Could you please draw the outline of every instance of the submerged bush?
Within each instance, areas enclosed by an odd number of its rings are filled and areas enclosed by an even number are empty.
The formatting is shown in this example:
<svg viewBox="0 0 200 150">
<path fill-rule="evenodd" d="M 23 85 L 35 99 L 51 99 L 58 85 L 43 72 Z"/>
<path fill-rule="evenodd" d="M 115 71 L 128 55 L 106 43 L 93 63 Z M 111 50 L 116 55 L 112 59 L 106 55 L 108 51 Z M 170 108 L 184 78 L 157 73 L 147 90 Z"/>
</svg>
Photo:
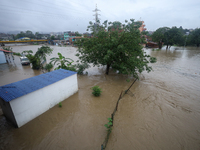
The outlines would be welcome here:
<svg viewBox="0 0 200 150">
<path fill-rule="evenodd" d="M 92 87 L 93 92 L 92 93 L 92 94 L 97 97 L 101 95 L 102 91 L 101 92 L 101 88 L 98 87 L 100 86 L 96 86 Z"/>
<path fill-rule="evenodd" d="M 54 66 L 50 63 L 48 64 L 46 64 L 44 68 L 45 69 L 49 72 L 50 72 L 50 71 L 53 67 Z"/>
<path fill-rule="evenodd" d="M 60 106 L 58 107 L 62 107 L 62 103 L 60 101 L 58 105 Z"/>
<path fill-rule="evenodd" d="M 85 63 L 80 64 L 79 62 L 76 66 L 77 70 L 77 73 L 80 74 L 84 74 L 84 70 L 90 67 L 89 64 Z"/>
<path fill-rule="evenodd" d="M 13 55 L 19 56 L 23 56 L 19 53 L 13 53 Z"/>
</svg>

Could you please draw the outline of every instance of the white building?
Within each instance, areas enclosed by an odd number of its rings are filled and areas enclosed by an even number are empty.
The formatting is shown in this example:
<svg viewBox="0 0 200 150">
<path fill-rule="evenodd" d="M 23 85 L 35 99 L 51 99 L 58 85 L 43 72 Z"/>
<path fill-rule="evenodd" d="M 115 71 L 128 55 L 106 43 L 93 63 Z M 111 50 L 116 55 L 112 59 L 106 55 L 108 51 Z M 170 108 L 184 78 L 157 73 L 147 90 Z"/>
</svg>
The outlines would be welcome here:
<svg viewBox="0 0 200 150">
<path fill-rule="evenodd" d="M 20 127 L 35 118 L 60 102 L 64 100 L 78 91 L 77 74 L 76 72 L 61 69 L 47 73 L 43 74 L 30 78 L 13 83 L 6 85 L 0 87 L 0 104 L 4 114 L 8 120 L 10 120 L 16 127 Z"/>
<path fill-rule="evenodd" d="M 0 64 L 6 63 L 10 63 L 14 62 L 13 52 L 1 49 L 0 50 Z"/>
</svg>

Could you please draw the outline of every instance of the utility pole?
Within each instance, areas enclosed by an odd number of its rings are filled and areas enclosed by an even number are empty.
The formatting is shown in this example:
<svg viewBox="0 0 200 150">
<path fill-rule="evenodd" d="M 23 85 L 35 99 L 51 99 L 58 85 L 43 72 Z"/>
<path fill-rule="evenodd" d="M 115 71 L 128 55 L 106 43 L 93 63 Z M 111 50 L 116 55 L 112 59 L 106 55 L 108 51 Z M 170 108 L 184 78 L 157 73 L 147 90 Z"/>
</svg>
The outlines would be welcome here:
<svg viewBox="0 0 200 150">
<path fill-rule="evenodd" d="M 101 10 L 97 9 L 97 3 L 96 5 L 96 9 L 92 11 L 95 12 L 94 17 L 95 15 L 95 19 L 93 20 L 95 20 L 95 24 L 98 25 L 99 25 L 100 21 L 99 22 L 100 18 L 97 16 L 101 14 L 97 14 L 99 13 L 97 12 Z"/>
</svg>

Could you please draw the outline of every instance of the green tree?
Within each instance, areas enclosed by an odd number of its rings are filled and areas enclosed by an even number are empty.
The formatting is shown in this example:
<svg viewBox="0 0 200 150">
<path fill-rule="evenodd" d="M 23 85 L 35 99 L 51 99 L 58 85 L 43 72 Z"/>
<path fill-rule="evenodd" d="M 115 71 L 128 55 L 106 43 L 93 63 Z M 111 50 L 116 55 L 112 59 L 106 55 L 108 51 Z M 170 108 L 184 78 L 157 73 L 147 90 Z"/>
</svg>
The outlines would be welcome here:
<svg viewBox="0 0 200 150">
<path fill-rule="evenodd" d="M 36 57 L 39 58 L 41 64 L 41 60 L 47 61 L 46 60 L 47 55 L 50 55 L 52 53 L 53 49 L 52 50 L 49 46 L 45 46 L 43 45 L 42 47 L 38 48 L 38 50 L 35 54 Z"/>
<path fill-rule="evenodd" d="M 144 40 L 138 28 L 142 25 L 138 22 L 134 22 L 134 19 L 131 19 L 129 23 L 126 19 L 125 24 L 121 24 L 120 22 L 108 22 L 106 21 L 101 25 L 96 26 L 90 22 L 90 24 L 88 27 L 93 33 L 93 38 L 83 38 L 76 42 L 78 48 L 78 52 L 76 55 L 78 56 L 82 63 L 93 63 L 94 66 L 105 65 L 107 66 L 106 70 L 106 74 L 110 74 L 109 73 L 110 66 L 114 69 L 119 71 L 119 73 L 126 74 L 132 74 L 133 76 L 138 78 L 138 74 L 145 70 L 149 72 L 152 70 L 152 67 L 148 66 L 149 63 L 154 61 L 155 63 L 156 58 L 152 57 L 141 50 L 143 49 L 141 44 Z"/>
<path fill-rule="evenodd" d="M 54 66 L 57 62 L 58 67 L 56 68 L 55 69 L 55 70 L 58 69 L 62 68 L 63 69 L 74 71 L 76 71 L 75 66 L 71 64 L 74 62 L 73 60 L 69 58 L 65 58 L 61 53 L 58 53 L 58 56 L 60 57 L 54 57 L 50 59 L 52 61 L 50 63 L 54 62 Z"/>
<path fill-rule="evenodd" d="M 38 50 L 35 54 L 34 56 L 32 50 L 26 51 L 21 52 L 26 55 L 25 56 L 29 59 L 30 63 L 32 63 L 32 68 L 34 69 L 38 69 L 42 68 L 42 61 L 45 60 L 46 62 L 46 56 L 51 54 L 53 50 L 54 49 L 49 48 L 51 47 L 45 46 L 41 46 L 43 47 L 38 48 Z"/>
<path fill-rule="evenodd" d="M 25 34 L 22 30 L 20 33 L 16 35 L 16 39 L 18 39 L 22 37 L 25 37 Z"/>
<path fill-rule="evenodd" d="M 50 38 L 51 40 L 55 40 L 55 36 L 51 36 Z"/>
<path fill-rule="evenodd" d="M 190 39 L 190 41 L 192 45 L 196 45 L 198 48 L 200 45 L 200 28 L 199 28 L 195 29 L 195 30 L 191 32 Z"/>
<path fill-rule="evenodd" d="M 82 36 L 82 34 L 81 34 L 77 31 L 76 33 L 75 31 L 75 36 Z"/>
<path fill-rule="evenodd" d="M 153 41 L 158 43 L 159 49 L 161 49 L 164 41 L 165 41 L 165 33 L 171 28 L 165 27 L 164 27 L 157 29 L 152 35 L 152 41 Z"/>
<path fill-rule="evenodd" d="M 31 38 L 35 38 L 35 35 L 31 32 L 33 31 L 27 30 L 25 34 L 25 36 Z"/>
<path fill-rule="evenodd" d="M 171 46 L 175 44 L 178 45 L 184 45 L 184 39 L 183 34 L 180 29 L 176 27 L 172 27 L 171 29 L 167 30 L 164 34 L 164 42 L 166 46 L 167 44 L 167 50 L 169 46 L 170 49 Z"/>
<path fill-rule="evenodd" d="M 41 39 L 41 34 L 38 32 L 35 33 L 35 38 L 40 39 Z"/>
</svg>

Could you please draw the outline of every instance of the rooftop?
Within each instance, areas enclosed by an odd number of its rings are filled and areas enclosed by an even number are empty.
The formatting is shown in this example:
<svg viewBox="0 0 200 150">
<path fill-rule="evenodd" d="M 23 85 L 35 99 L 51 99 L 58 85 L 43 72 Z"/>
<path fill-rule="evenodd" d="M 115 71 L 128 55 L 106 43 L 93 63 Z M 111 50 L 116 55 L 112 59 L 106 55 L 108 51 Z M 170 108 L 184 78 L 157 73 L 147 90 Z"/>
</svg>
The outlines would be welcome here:
<svg viewBox="0 0 200 150">
<path fill-rule="evenodd" d="M 71 71 L 62 69 L 58 69 L 60 70 L 57 70 L 43 74 L 33 77 L 16 82 L 2 86 L 0 88 L 0 96 L 4 101 L 8 102 L 12 100 L 35 91 L 44 87 L 52 84 L 63 79 L 72 75 L 76 74 L 76 72 Z"/>
<path fill-rule="evenodd" d="M 0 49 L 0 51 L 1 51 L 9 53 L 14 53 L 14 52 L 2 49 Z"/>
</svg>

